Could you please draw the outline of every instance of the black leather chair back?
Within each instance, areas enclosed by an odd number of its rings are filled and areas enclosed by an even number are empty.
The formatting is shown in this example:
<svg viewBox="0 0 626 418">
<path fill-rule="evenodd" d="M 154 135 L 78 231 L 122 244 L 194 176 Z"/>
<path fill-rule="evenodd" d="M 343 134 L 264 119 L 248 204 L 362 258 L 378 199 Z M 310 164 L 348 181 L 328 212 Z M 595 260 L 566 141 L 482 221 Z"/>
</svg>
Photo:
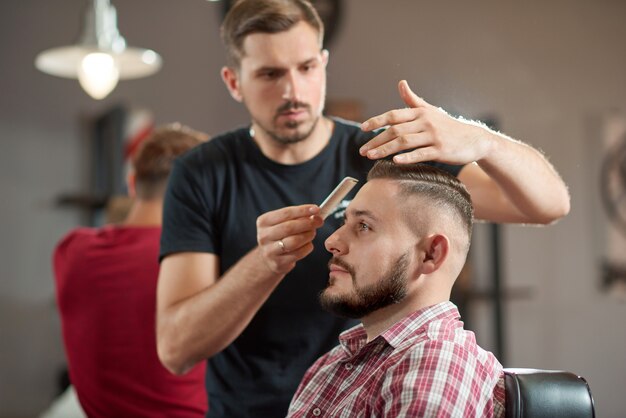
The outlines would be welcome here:
<svg viewBox="0 0 626 418">
<path fill-rule="evenodd" d="M 505 407 L 505 417 L 510 418 L 595 418 L 595 410 L 593 398 L 588 384 L 584 378 L 566 371 L 531 369 L 516 369 L 506 368 L 505 373 L 505 390 L 506 394 Z"/>
</svg>

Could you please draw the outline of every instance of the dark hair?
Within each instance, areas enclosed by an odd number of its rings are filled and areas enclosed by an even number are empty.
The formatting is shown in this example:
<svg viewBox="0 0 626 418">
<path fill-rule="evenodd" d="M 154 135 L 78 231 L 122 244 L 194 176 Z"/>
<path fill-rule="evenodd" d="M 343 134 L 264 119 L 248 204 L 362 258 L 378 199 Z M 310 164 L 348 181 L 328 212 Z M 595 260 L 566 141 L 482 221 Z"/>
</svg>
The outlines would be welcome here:
<svg viewBox="0 0 626 418">
<path fill-rule="evenodd" d="M 396 164 L 389 160 L 378 160 L 368 174 L 367 180 L 380 179 L 398 180 L 400 184 L 400 192 L 404 196 L 412 196 L 425 197 L 429 200 L 429 204 L 441 210 L 447 211 L 455 216 L 467 232 L 468 246 L 471 237 L 473 222 L 473 208 L 470 196 L 464 185 L 454 176 L 436 167 L 425 164 Z"/>
<path fill-rule="evenodd" d="M 179 156 L 209 138 L 207 135 L 180 124 L 171 124 L 155 129 L 151 136 L 142 142 L 132 161 L 136 179 L 135 186 L 137 197 L 146 200 L 161 197 L 174 160 Z"/>
<path fill-rule="evenodd" d="M 317 12 L 308 0 L 239 0 L 230 9 L 221 26 L 221 37 L 228 56 L 229 64 L 238 68 L 244 54 L 243 45 L 246 36 L 255 33 L 265 33 L 272 34 L 287 31 L 299 22 L 304 21 L 313 27 L 319 34 L 319 43 L 321 48 L 323 39 L 324 29 L 323 24 Z"/>
</svg>

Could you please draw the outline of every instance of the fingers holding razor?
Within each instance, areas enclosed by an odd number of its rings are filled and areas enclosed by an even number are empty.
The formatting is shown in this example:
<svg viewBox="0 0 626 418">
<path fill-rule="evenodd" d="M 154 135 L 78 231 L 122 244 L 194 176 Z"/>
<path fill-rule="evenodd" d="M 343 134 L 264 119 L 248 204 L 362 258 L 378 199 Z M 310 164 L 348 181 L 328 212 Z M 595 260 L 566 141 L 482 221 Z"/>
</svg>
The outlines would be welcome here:
<svg viewBox="0 0 626 418">
<path fill-rule="evenodd" d="M 281 274 L 286 274 L 295 267 L 296 262 L 308 255 L 313 249 L 312 242 L 316 234 L 317 229 L 323 225 L 323 220 L 319 215 L 319 208 L 315 205 L 301 205 L 283 208 L 263 214 L 257 220 L 257 242 L 262 257 L 265 263 L 271 271 Z"/>
</svg>

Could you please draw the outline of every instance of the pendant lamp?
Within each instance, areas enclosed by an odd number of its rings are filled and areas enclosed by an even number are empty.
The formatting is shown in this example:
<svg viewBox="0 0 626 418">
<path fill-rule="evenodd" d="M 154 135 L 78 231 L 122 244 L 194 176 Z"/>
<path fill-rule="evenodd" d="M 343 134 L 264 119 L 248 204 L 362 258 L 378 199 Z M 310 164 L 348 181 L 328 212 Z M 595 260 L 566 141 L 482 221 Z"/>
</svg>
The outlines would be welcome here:
<svg viewBox="0 0 626 418">
<path fill-rule="evenodd" d="M 43 72 L 54 76 L 77 79 L 84 90 L 93 98 L 99 100 L 105 98 L 116 86 L 119 80 L 134 79 L 148 76 L 157 72 L 162 64 L 162 58 L 155 52 L 148 49 L 127 46 L 125 40 L 120 34 L 117 27 L 117 16 L 115 7 L 110 4 L 110 0 L 92 0 L 86 10 L 82 36 L 76 45 L 62 46 L 46 50 L 38 54 L 35 60 L 35 67 Z"/>
</svg>

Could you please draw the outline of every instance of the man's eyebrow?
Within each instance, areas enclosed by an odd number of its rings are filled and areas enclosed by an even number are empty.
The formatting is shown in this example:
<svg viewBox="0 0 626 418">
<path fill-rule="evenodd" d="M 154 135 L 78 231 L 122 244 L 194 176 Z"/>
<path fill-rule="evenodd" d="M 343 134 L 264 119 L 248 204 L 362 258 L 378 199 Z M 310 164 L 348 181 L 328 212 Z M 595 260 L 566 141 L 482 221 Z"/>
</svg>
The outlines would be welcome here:
<svg viewBox="0 0 626 418">
<path fill-rule="evenodd" d="M 267 71 L 286 71 L 286 68 L 282 66 L 278 65 L 264 65 L 254 70 L 252 70 L 256 73 L 261 73 Z M 316 57 L 312 57 L 310 58 L 305 60 L 297 64 L 299 66 L 308 65 L 321 61 Z"/>
<path fill-rule="evenodd" d="M 312 57 L 300 63 L 300 65 L 307 65 L 313 63 L 319 62 L 320 61 L 318 57 Z"/>
<path fill-rule="evenodd" d="M 253 71 L 256 73 L 262 73 L 268 71 L 285 71 L 285 69 L 279 66 L 275 66 L 267 65 L 268 66 L 263 66 L 258 68 Z"/>
<path fill-rule="evenodd" d="M 374 221 L 379 221 L 379 220 L 371 211 L 367 210 L 347 210 L 344 214 L 344 221 L 347 220 L 348 212 L 351 216 L 358 217 L 365 217 L 370 219 Z"/>
</svg>

